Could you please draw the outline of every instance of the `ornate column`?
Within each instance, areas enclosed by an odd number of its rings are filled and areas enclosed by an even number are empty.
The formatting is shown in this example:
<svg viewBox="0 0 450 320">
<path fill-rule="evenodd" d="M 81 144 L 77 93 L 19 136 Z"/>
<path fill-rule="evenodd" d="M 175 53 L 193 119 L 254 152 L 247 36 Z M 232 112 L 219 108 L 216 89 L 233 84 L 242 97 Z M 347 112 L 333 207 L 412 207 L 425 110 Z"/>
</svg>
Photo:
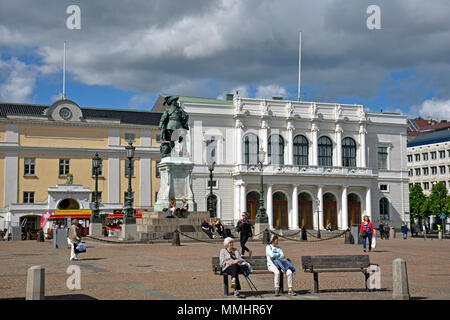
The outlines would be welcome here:
<svg viewBox="0 0 450 320">
<path fill-rule="evenodd" d="M 266 200 L 267 205 L 266 210 L 268 217 L 269 225 L 272 230 L 273 228 L 273 207 L 272 188 L 273 184 L 267 184 L 267 202 Z"/>
<path fill-rule="evenodd" d="M 323 229 L 323 185 L 318 185 L 318 188 L 317 197 L 319 201 L 319 206 L 317 214 L 319 215 L 319 225 L 320 229 Z M 317 215 L 315 220 L 316 222 L 317 220 Z M 317 229 L 317 226 L 316 227 Z"/>
<path fill-rule="evenodd" d="M 243 163 L 243 144 L 242 131 L 243 126 L 242 122 L 238 119 L 236 119 L 235 122 L 235 133 L 236 141 L 235 139 L 236 147 L 236 164 L 240 165 L 241 164 Z"/>
<path fill-rule="evenodd" d="M 295 129 L 291 121 L 289 121 L 288 124 L 287 128 L 288 134 L 288 142 L 287 140 L 288 146 L 288 154 L 287 165 L 293 165 L 294 163 L 294 157 L 293 142 L 294 136 L 293 138 L 294 130 Z"/>
<path fill-rule="evenodd" d="M 240 213 L 239 213 L 241 216 L 242 212 L 243 212 L 247 211 L 246 198 L 246 186 L 245 182 L 241 182 L 240 187 Z"/>
<path fill-rule="evenodd" d="M 340 124 L 336 124 L 336 130 L 335 128 L 336 138 L 336 148 L 337 148 L 336 152 L 337 158 L 337 162 L 336 166 L 342 167 L 343 166 L 342 157 L 342 134 L 343 130 L 341 125 Z"/>
<path fill-rule="evenodd" d="M 369 216 L 370 220 L 372 220 L 372 213 L 371 194 L 371 190 L 370 186 L 367 186 L 366 189 L 366 215 Z"/>
<path fill-rule="evenodd" d="M 294 184 L 293 186 L 292 197 L 292 205 L 293 211 L 292 209 L 293 214 L 292 221 L 292 226 L 288 227 L 291 229 L 295 229 L 295 230 L 299 228 L 299 224 L 298 205 L 298 186 Z"/>
<path fill-rule="evenodd" d="M 366 156 L 366 134 L 367 132 L 365 124 L 361 124 L 360 127 L 359 133 L 360 139 L 360 166 L 363 167 L 367 167 Z"/>
<path fill-rule="evenodd" d="M 316 122 L 315 124 L 313 121 L 311 129 L 312 150 L 312 158 L 311 165 L 316 166 L 318 165 L 318 135 L 319 129 Z"/>
<path fill-rule="evenodd" d="M 347 190 L 348 186 L 344 185 L 343 187 L 342 185 L 342 208 L 341 212 L 342 230 L 348 229 L 346 228 L 350 227 L 348 225 L 348 203 Z"/>
</svg>

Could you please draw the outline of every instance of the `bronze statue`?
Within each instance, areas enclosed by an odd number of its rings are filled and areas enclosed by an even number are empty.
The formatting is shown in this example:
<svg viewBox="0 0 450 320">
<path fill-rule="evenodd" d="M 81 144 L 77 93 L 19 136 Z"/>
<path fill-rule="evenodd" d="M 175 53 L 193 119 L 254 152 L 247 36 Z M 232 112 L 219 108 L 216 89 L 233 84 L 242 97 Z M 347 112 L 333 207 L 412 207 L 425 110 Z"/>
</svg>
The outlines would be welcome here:
<svg viewBox="0 0 450 320">
<path fill-rule="evenodd" d="M 175 130 L 180 129 L 184 129 L 189 130 L 188 123 L 189 116 L 181 107 L 178 102 L 179 97 L 175 96 L 168 96 L 164 98 L 164 105 L 168 105 L 161 118 L 159 126 L 161 130 L 161 135 L 162 141 L 160 149 L 162 156 L 166 157 L 170 155 L 171 151 L 175 145 L 174 141 L 172 141 L 172 134 Z M 181 142 L 183 138 L 180 136 L 178 140 Z"/>
</svg>

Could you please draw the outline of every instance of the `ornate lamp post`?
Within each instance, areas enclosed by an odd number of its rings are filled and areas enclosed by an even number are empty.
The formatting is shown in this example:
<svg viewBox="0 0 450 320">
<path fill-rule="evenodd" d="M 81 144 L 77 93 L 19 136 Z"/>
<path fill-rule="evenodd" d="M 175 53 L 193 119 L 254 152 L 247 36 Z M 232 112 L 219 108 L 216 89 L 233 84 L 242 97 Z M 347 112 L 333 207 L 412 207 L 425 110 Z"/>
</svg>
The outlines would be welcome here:
<svg viewBox="0 0 450 320">
<path fill-rule="evenodd" d="M 262 223 L 266 224 L 268 223 L 268 219 L 264 205 L 264 199 L 263 178 L 263 166 L 265 158 L 265 152 L 261 147 L 258 153 L 258 163 L 260 170 L 261 173 L 260 178 L 260 204 L 256 214 L 255 221 L 257 223 Z"/>
<path fill-rule="evenodd" d="M 91 219 L 91 223 L 99 223 L 100 221 L 99 207 L 98 186 L 98 180 L 99 170 L 102 164 L 102 160 L 99 156 L 97 152 L 92 160 L 93 160 L 93 166 L 95 178 L 95 186 L 94 209 L 92 213 Z"/>
<path fill-rule="evenodd" d="M 135 148 L 133 145 L 131 140 L 130 140 L 128 145 L 125 147 L 126 151 L 126 156 L 128 159 L 128 174 L 129 172 L 128 180 L 128 184 L 127 197 L 125 206 L 126 208 L 123 220 L 124 225 L 125 224 L 134 224 L 136 223 L 136 219 L 134 215 L 133 204 L 133 196 L 131 184 L 132 174 L 131 175 L 133 166 L 132 163 L 132 159 L 134 158 Z"/>
<path fill-rule="evenodd" d="M 216 217 L 216 200 L 212 190 L 213 188 L 213 172 L 215 164 L 215 162 L 212 158 L 208 163 L 208 169 L 210 172 L 210 192 L 207 201 L 208 206 L 208 210 L 210 214 L 210 217 Z"/>
</svg>

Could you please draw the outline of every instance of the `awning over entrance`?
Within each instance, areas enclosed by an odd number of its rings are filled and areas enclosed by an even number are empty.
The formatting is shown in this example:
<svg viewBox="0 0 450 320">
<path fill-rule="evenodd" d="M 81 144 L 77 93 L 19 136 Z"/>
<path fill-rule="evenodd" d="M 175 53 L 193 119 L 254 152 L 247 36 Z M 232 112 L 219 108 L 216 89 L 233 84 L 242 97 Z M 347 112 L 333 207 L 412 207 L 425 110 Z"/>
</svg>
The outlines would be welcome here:
<svg viewBox="0 0 450 320">
<path fill-rule="evenodd" d="M 79 218 L 90 218 L 91 216 L 92 210 L 88 209 L 79 209 L 77 210 L 55 210 L 55 212 L 51 214 L 50 219 L 66 218 L 69 217 L 73 219 Z"/>
</svg>

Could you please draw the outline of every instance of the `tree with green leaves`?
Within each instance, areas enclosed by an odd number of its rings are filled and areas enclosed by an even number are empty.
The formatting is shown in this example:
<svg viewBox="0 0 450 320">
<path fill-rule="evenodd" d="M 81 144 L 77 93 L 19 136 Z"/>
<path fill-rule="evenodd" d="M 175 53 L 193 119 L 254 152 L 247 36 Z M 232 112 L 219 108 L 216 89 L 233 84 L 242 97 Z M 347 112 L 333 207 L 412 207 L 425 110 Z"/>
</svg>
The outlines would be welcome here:
<svg viewBox="0 0 450 320">
<path fill-rule="evenodd" d="M 437 216 L 438 220 L 441 213 L 448 215 L 450 210 L 450 198 L 448 195 L 448 191 L 444 183 L 439 182 L 432 187 L 431 193 L 429 197 L 428 205 L 431 215 Z"/>
<path fill-rule="evenodd" d="M 424 193 L 420 184 L 416 184 L 410 189 L 409 196 L 410 208 L 410 212 L 411 216 L 413 219 L 426 218 L 426 212 L 427 214 L 426 206 L 423 204 L 426 204 L 426 197 Z"/>
</svg>

